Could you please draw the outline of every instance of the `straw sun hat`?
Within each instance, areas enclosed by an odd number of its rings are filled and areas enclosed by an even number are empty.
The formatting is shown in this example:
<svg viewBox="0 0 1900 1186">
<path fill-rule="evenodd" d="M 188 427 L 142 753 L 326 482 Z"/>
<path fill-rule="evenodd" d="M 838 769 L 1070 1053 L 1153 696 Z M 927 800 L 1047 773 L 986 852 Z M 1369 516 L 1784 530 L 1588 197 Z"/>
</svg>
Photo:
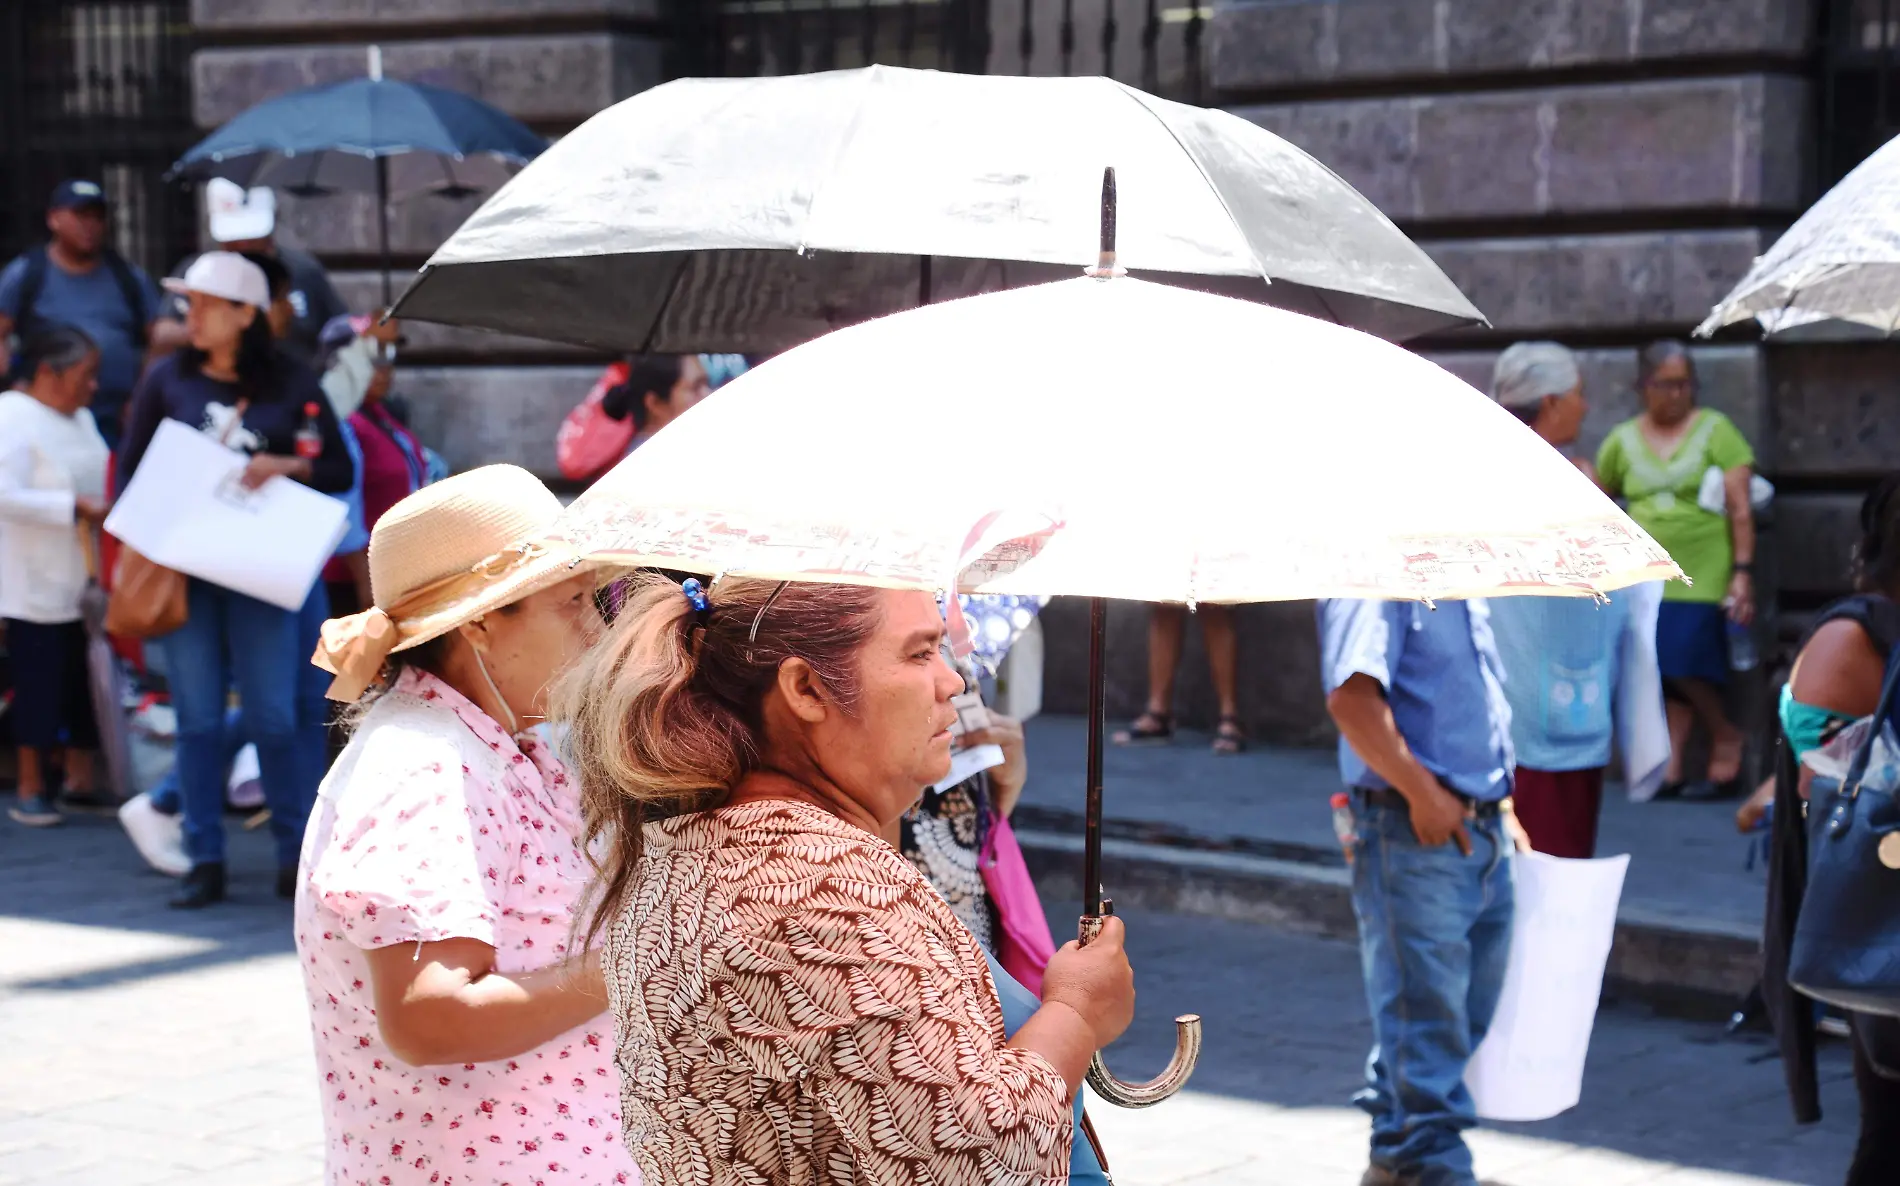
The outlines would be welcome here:
<svg viewBox="0 0 1900 1186">
<path fill-rule="evenodd" d="M 354 701 L 378 678 L 389 655 L 424 643 L 575 575 L 585 561 L 571 546 L 548 538 L 562 509 L 558 500 L 535 476 L 513 465 L 491 465 L 451 477 L 405 497 L 377 522 L 371 534 L 369 560 L 374 606 L 361 613 L 325 622 L 313 663 L 337 676 L 326 695 L 335 700 Z"/>
</svg>

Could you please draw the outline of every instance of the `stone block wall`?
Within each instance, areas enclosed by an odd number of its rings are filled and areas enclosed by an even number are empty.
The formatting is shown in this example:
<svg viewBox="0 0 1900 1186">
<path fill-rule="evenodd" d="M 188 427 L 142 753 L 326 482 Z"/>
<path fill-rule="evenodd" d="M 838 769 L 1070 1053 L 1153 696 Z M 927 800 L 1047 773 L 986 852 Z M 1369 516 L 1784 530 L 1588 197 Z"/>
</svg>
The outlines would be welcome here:
<svg viewBox="0 0 1900 1186">
<path fill-rule="evenodd" d="M 1653 337 L 1683 336 L 1807 204 L 1815 108 L 1811 46 L 1820 0 L 1212 0 L 1202 63 L 1217 102 L 1306 148 L 1363 191 L 1426 249 L 1489 317 L 1491 325 L 1416 344 L 1422 352 L 1480 387 L 1501 347 L 1524 337 L 1552 337 L 1582 348 L 1591 402 L 1585 447 L 1635 409 L 1634 352 Z M 663 77 L 663 0 L 193 0 L 203 47 L 194 60 L 195 112 L 207 129 L 260 98 L 362 71 L 368 45 L 381 44 L 386 74 L 443 83 L 488 99 L 552 136 Z M 1735 417 L 1784 491 L 1768 528 L 1764 567 L 1789 605 L 1809 605 L 1843 588 L 1858 484 L 1900 463 L 1900 398 L 1892 381 L 1900 349 L 1882 342 L 1761 344 L 1740 330 L 1697 351 L 1708 402 Z M 597 374 L 601 360 L 583 351 L 504 335 L 411 325 L 400 380 L 422 429 L 456 466 L 508 459 L 551 474 L 554 426 Z M 1297 742 L 1324 739 L 1311 605 L 1287 603 L 1240 610 L 1244 715 L 1256 735 Z M 374 211 L 366 197 L 284 200 L 282 233 L 333 263 L 340 288 L 359 310 L 378 299 Z M 1048 707 L 1073 712 L 1083 700 L 1085 606 L 1060 600 L 1048 609 Z M 399 269 L 412 269 L 480 203 L 424 196 L 394 207 L 391 238 Z M 1145 610 L 1118 604 L 1111 627 L 1111 711 L 1120 718 L 1138 710 L 1145 691 Z M 994 70 L 1013 73 L 1024 3 L 1032 5 L 1037 73 L 1060 73 L 1050 0 L 994 0 Z M 1213 713 L 1198 629 L 1191 627 L 1177 705 L 1187 723 L 1210 724 Z M 1083 23 L 1111 10 L 1138 31 L 1139 0 L 1077 0 Z M 863 293 L 824 295 L 824 309 L 876 303 L 889 284 L 867 272 Z M 1100 48 L 1081 45 L 1072 69 L 1101 69 Z M 1117 52 L 1138 53 L 1132 31 Z M 1164 78 L 1185 68 L 1169 57 Z"/>
<path fill-rule="evenodd" d="M 381 46 L 385 76 L 435 83 L 476 95 L 549 135 L 559 135 L 608 105 L 662 80 L 664 45 L 660 32 L 661 0 L 194 0 L 192 14 L 202 45 L 193 60 L 194 113 L 207 131 L 257 102 L 300 87 L 363 75 L 370 45 Z M 604 360 L 585 351 L 531 339 L 412 322 L 399 363 L 396 387 L 411 402 L 416 429 L 456 468 L 507 460 L 554 479 L 553 439 L 561 417 L 586 393 Z M 302 199 L 280 194 L 279 234 L 325 259 L 341 294 L 357 312 L 380 304 L 376 213 L 372 197 L 348 194 Z M 416 267 L 483 201 L 424 195 L 391 204 L 390 235 L 398 293 Z"/>
<path fill-rule="evenodd" d="M 1591 410 L 1582 445 L 1592 451 L 1612 425 L 1636 411 L 1635 351 L 1655 337 L 1684 337 L 1808 202 L 1815 119 L 1811 56 L 1819 0 L 1216 0 L 1207 40 L 1207 73 L 1222 105 L 1301 146 L 1338 171 L 1415 238 L 1490 319 L 1490 325 L 1414 344 L 1429 357 L 1483 389 L 1498 351 L 1513 340 L 1552 337 L 1581 349 Z M 1763 576 L 1797 606 L 1843 589 L 1857 482 L 1900 463 L 1900 401 L 1891 382 L 1900 354 L 1886 344 L 1763 346 L 1745 330 L 1696 351 L 1706 402 L 1734 416 L 1784 491 L 1764 530 Z M 1310 606 L 1249 607 L 1242 617 L 1242 707 L 1256 732 L 1292 741 L 1324 736 Z M 1146 681 L 1140 607 L 1118 607 L 1111 636 L 1112 713 L 1138 711 Z M 1050 705 L 1080 707 L 1080 677 L 1056 675 L 1059 654 L 1080 664 L 1085 613 L 1059 604 L 1049 612 Z M 1211 709 L 1194 630 L 1177 707 L 1204 724 Z"/>
</svg>

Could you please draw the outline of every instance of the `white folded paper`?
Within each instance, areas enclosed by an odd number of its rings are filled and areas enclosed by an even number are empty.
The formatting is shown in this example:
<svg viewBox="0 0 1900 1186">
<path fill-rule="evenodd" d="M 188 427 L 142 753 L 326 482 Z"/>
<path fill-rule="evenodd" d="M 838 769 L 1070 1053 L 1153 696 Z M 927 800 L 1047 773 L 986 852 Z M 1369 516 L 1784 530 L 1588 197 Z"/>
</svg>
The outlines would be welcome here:
<svg viewBox="0 0 1900 1186">
<path fill-rule="evenodd" d="M 1617 907 L 1629 859 L 1627 855 L 1595 860 L 1573 860 L 1532 853 L 1515 856 L 1516 910 L 1509 962 L 1499 1005 L 1490 1030 L 1467 1066 L 1465 1079 L 1480 1118 L 1508 1121 L 1533 1121 L 1554 1116 L 1578 1104 L 1588 1046 L 1613 937 Z"/>
<path fill-rule="evenodd" d="M 962 749 L 953 750 L 951 771 L 947 776 L 929 789 L 941 792 L 969 779 L 979 772 L 1001 765 L 1007 760 L 1000 746 L 992 744 L 985 744 Z"/>
<path fill-rule="evenodd" d="M 274 477 L 255 490 L 245 490 L 239 480 L 248 458 L 169 418 L 158 427 L 132 479 L 109 515 L 104 529 L 153 562 L 292 611 L 301 608 L 324 563 L 333 555 L 348 525 L 344 503 L 282 477 Z"/>
</svg>

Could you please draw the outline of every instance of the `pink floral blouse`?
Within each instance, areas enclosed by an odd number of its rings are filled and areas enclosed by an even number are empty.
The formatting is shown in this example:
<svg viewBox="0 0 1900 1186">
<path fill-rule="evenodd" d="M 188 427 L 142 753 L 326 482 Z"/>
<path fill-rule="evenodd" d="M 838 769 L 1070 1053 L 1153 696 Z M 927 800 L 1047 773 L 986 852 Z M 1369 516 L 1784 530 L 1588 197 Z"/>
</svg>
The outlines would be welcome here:
<svg viewBox="0 0 1900 1186">
<path fill-rule="evenodd" d="M 494 946 L 500 972 L 528 971 L 563 961 L 589 870 L 581 845 L 577 796 L 557 758 L 535 739 L 514 740 L 476 706 L 433 676 L 411 671 L 377 702 L 325 781 L 305 838 L 295 926 L 315 1039 L 326 1139 L 326 1183 L 335 1186 L 558 1186 L 639 1183 L 638 1172 L 620 1137 L 619 1081 L 611 1061 L 611 1020 L 605 1015 L 513 1060 L 456 1066 L 411 1067 L 394 1058 L 380 1040 L 365 950 L 466 936 Z"/>
</svg>

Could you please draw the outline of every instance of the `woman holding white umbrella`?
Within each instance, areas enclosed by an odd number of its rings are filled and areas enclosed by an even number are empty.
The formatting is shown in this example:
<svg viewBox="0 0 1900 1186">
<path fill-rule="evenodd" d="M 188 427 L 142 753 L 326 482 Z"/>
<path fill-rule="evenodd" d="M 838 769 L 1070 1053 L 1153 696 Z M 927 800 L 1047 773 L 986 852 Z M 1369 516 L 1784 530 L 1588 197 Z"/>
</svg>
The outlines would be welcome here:
<svg viewBox="0 0 1900 1186">
<path fill-rule="evenodd" d="M 960 678 L 943 657 L 944 625 L 930 593 L 832 585 L 725 580 L 713 591 L 652 576 L 624 605 L 608 638 L 582 660 L 555 710 L 572 722 L 590 843 L 604 846 L 603 891 L 589 930 L 605 935 L 605 970 L 619 1048 L 626 1136 L 647 1184 L 850 1181 L 866 1183 L 1099 1180 L 1092 1148 L 1079 1139 L 1079 1087 L 1093 1055 L 1127 1027 L 1135 995 L 1116 920 L 1085 950 L 1072 942 L 1048 964 L 1039 1005 L 1005 1042 L 1004 975 L 922 874 L 886 840 L 924 787 L 947 776 Z"/>
<path fill-rule="evenodd" d="M 1422 600 L 1517 592 L 1587 594 L 1676 573 L 1667 557 L 1583 475 L 1510 414 L 1426 361 L 1359 333 L 1260 306 L 1119 278 L 1108 252 L 1095 277 L 950 302 L 834 333 L 769 361 L 693 411 L 593 487 L 567 513 L 560 535 L 598 559 L 728 575 L 707 590 L 657 588 L 643 593 L 563 695 L 591 817 L 619 845 L 606 882 L 609 976 L 629 1074 L 629 1142 L 662 1160 L 676 1153 L 685 1111 L 667 1108 L 677 1090 L 713 1092 L 743 1062 L 840 1142 L 876 1100 L 834 1082 L 841 1030 L 861 1049 L 920 1051 L 907 1065 L 928 1080 L 935 1043 L 917 1045 L 903 1030 L 919 967 L 907 944 L 941 945 L 916 898 L 871 841 L 836 828 L 848 816 L 867 836 L 932 778 L 954 678 L 934 658 L 940 627 L 928 591 L 1085 594 L 1092 602 L 1090 823 L 1084 848 L 1084 936 L 1114 936 L 1098 864 L 1106 598 L 1236 602 L 1334 595 Z M 949 397 L 981 390 L 1014 431 L 995 442 L 994 481 L 969 489 L 922 470 Z M 1343 424 L 1382 426 L 1358 440 L 1371 480 L 1312 497 L 1314 443 Z M 932 954 L 946 1015 L 977 1018 L 996 1040 L 981 970 L 955 945 Z M 1179 1089 L 1198 1050 L 1198 1019 L 1183 1018 L 1177 1062 L 1153 1084 L 1122 1084 L 1092 1057 L 1088 1081 L 1111 1102 L 1143 1107 Z M 1136 438 L 1124 428 L 1160 385 L 1177 392 L 1171 415 Z M 897 966 L 879 979 L 809 977 L 802 965 L 864 970 L 877 950 Z M 1060 1140 L 1061 1119 L 1035 1094 L 1007 1096 L 1045 1127 L 1041 1139 Z M 1231 367 L 1241 341 L 1276 359 L 1271 381 Z M 1025 1028 L 1007 1049 L 1033 1048 L 1069 1083 L 1062 1056 Z M 1173 481 L 1132 491 L 1117 475 L 1173 465 Z M 1044 1000 L 1066 1001 L 1063 970 L 1052 964 Z M 746 853 L 774 866 L 752 885 L 740 869 Z M 1022 1055 L 978 1043 L 983 1059 L 1013 1060 L 1034 1081 Z M 724 933 L 707 941 L 700 919 L 716 909 Z M 1106 1007 L 1071 1001 L 1084 1017 L 1114 1019 Z M 824 426 L 842 421 L 863 426 L 846 441 Z M 886 621 L 914 621 L 909 634 L 884 633 Z M 1484 473 L 1457 461 L 1485 455 Z M 1087 1025 L 1098 1042 L 1115 1027 Z"/>
</svg>

